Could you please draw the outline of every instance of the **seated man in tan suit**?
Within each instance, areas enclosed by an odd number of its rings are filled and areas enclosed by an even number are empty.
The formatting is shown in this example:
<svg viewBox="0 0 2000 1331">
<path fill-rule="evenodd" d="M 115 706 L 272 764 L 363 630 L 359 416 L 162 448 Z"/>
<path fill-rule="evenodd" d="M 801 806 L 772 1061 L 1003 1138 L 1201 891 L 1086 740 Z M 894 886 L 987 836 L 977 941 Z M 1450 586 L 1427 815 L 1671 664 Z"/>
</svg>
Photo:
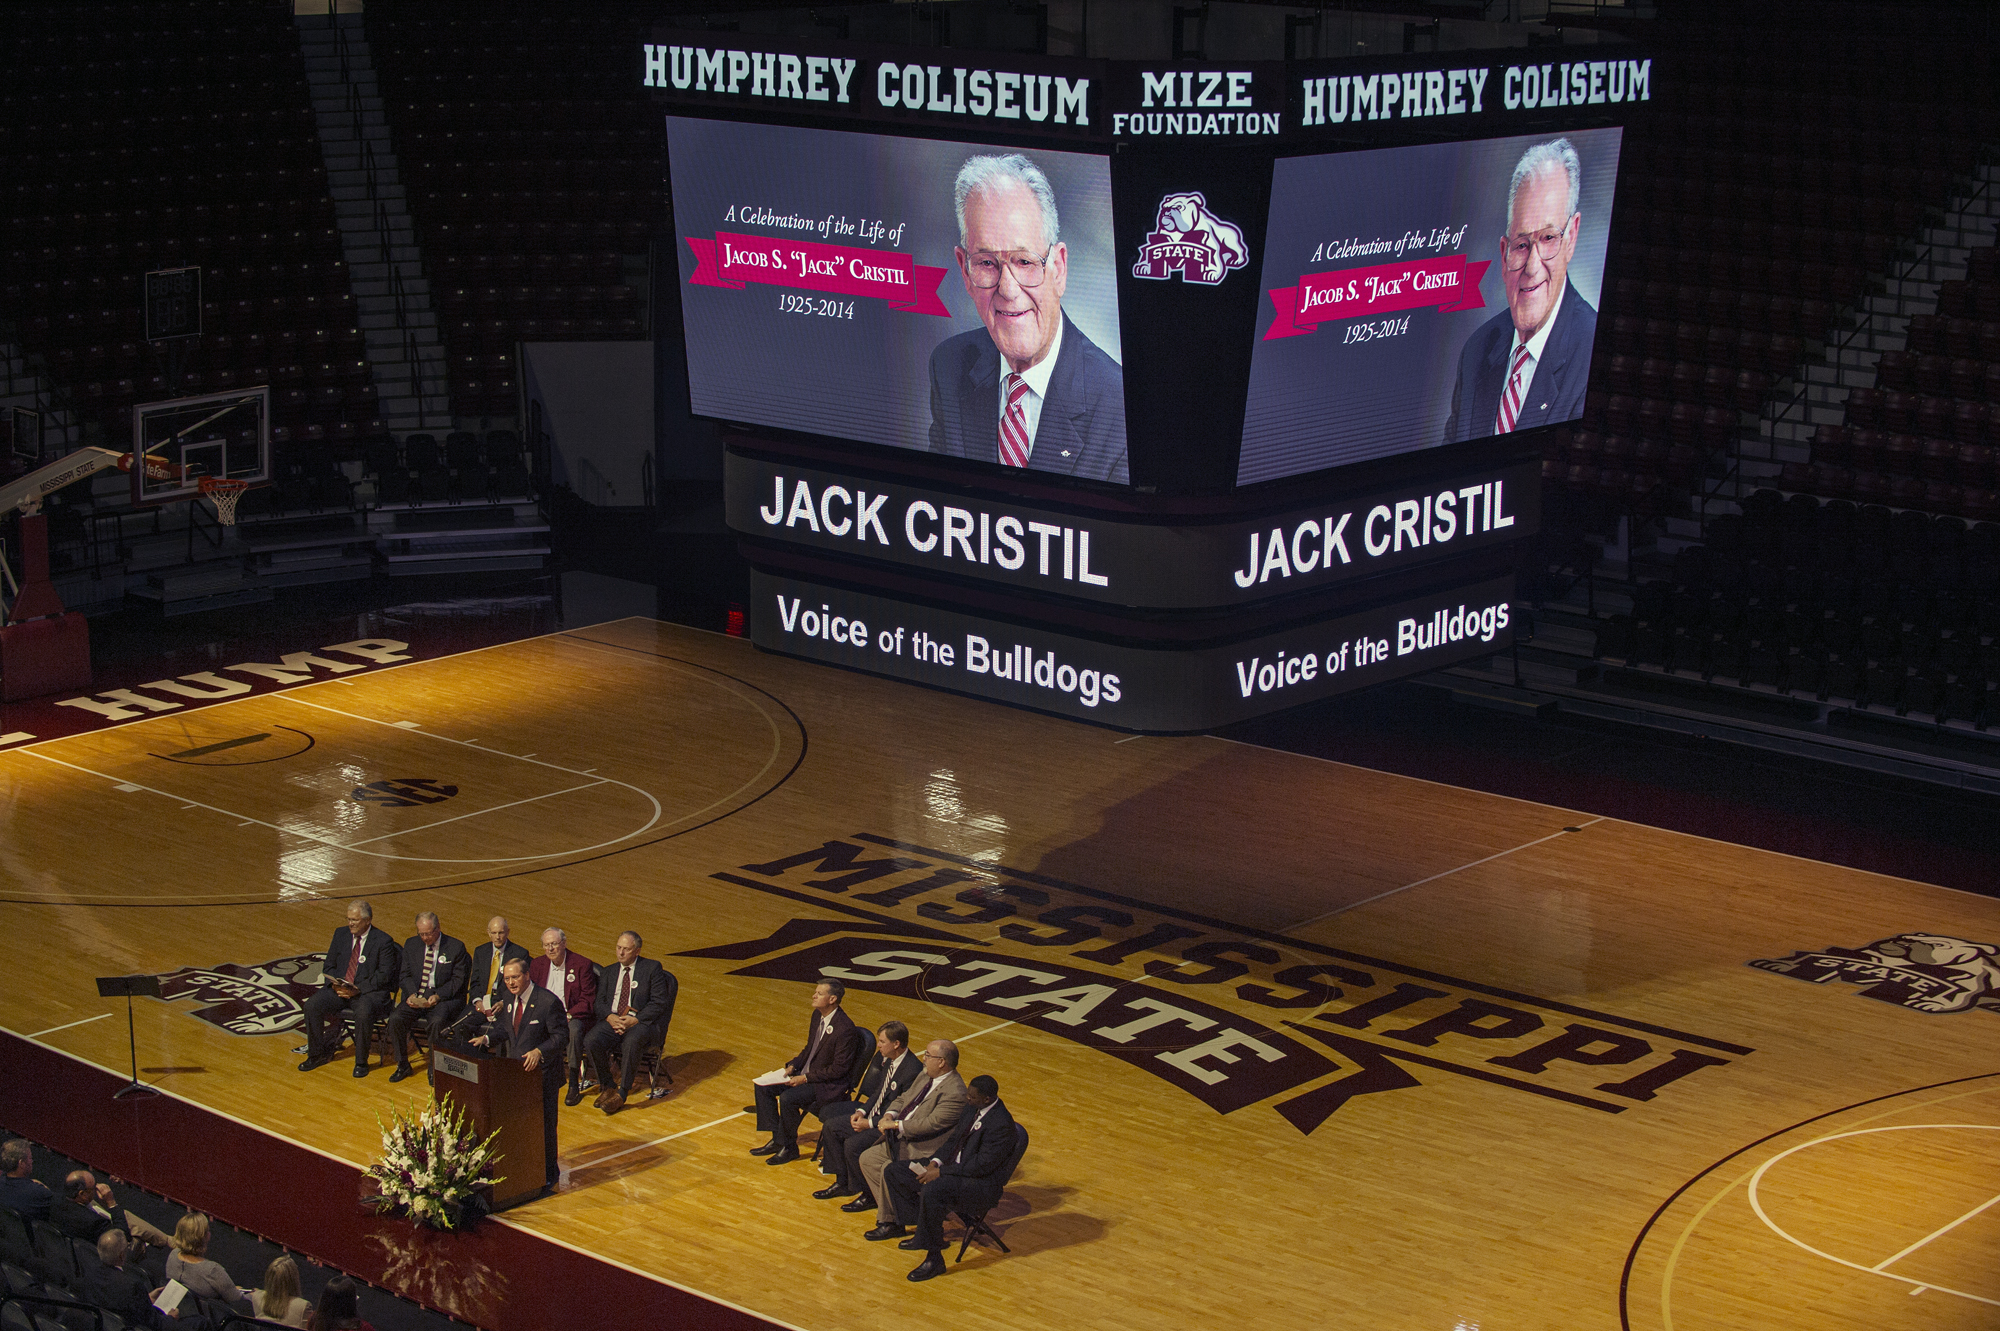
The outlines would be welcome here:
<svg viewBox="0 0 2000 1331">
<path fill-rule="evenodd" d="M 878 1223 L 863 1236 L 872 1242 L 902 1237 L 910 1231 L 898 1216 L 895 1198 L 885 1189 L 883 1175 L 893 1162 L 927 1159 L 949 1139 L 968 1105 L 968 1088 L 957 1071 L 958 1050 L 950 1040 L 933 1040 L 922 1054 L 925 1077 L 896 1099 L 878 1123 L 884 1139 L 863 1152 L 859 1162 L 870 1195 L 877 1200 Z"/>
</svg>

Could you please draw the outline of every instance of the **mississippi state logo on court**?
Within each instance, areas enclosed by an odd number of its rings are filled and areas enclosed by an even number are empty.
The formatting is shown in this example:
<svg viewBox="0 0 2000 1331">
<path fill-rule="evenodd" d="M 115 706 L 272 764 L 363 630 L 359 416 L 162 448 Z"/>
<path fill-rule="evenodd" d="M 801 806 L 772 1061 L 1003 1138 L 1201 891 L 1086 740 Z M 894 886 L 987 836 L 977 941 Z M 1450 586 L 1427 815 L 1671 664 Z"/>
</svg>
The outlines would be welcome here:
<svg viewBox="0 0 2000 1331">
<path fill-rule="evenodd" d="M 1867 986 L 1860 994 L 1925 1013 L 1955 1013 L 1981 1008 L 2000 1013 L 2000 946 L 1929 933 L 1904 933 L 1854 949 L 1833 946 L 1817 951 L 1799 951 L 1786 958 L 1751 960 L 1749 966 L 1820 984 L 1835 980 Z"/>
<path fill-rule="evenodd" d="M 1163 281 L 1178 271 L 1184 281 L 1206 285 L 1218 285 L 1229 273 L 1248 264 L 1248 249 L 1241 228 L 1212 214 L 1202 193 L 1190 191 L 1163 196 L 1154 229 L 1141 245 L 1132 276 Z"/>
<path fill-rule="evenodd" d="M 303 1027 L 303 1004 L 319 987 L 319 972 L 324 954 L 314 953 L 248 965 L 225 963 L 209 968 L 189 967 L 159 976 L 163 1001 L 188 1000 L 197 1005 L 190 1014 L 235 1035 L 273 1035 Z"/>
</svg>

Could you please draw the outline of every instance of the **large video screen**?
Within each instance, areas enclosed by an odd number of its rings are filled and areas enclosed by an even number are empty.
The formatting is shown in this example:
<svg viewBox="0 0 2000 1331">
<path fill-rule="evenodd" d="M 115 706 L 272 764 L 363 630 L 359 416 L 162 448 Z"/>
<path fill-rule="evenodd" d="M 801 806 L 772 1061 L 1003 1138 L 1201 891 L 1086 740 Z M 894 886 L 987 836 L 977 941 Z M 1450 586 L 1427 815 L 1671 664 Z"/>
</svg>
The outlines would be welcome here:
<svg viewBox="0 0 2000 1331">
<path fill-rule="evenodd" d="M 1293 158 L 1276 161 L 1261 279 L 1265 293 L 1252 358 L 1237 484 L 1246 485 L 1345 464 L 1577 419 L 1583 408 L 1602 289 L 1622 130 L 1606 129 Z"/>
<path fill-rule="evenodd" d="M 1128 483 L 1122 363 L 1108 162 L 1100 156 L 668 116 L 666 123 L 692 411 L 709 416 L 1103 481 Z"/>
</svg>

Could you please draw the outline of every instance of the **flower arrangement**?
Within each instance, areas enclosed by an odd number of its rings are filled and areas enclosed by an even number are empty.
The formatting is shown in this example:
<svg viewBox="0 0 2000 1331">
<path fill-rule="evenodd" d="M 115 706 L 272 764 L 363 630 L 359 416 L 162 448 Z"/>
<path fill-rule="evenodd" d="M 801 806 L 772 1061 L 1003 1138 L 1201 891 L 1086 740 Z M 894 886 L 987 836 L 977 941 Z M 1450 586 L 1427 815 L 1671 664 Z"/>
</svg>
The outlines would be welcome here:
<svg viewBox="0 0 2000 1331">
<path fill-rule="evenodd" d="M 498 1131 L 479 1141 L 463 1111 L 450 1102 L 432 1102 L 413 1118 L 399 1108 L 388 1125 L 382 1126 L 383 1158 L 365 1173 L 378 1182 L 379 1196 L 372 1202 L 379 1211 L 404 1211 L 415 1222 L 439 1229 L 453 1229 L 465 1219 L 466 1204 L 478 1187 L 504 1181 L 504 1176 L 492 1177 L 485 1175 L 495 1158 L 493 1146 Z"/>
</svg>

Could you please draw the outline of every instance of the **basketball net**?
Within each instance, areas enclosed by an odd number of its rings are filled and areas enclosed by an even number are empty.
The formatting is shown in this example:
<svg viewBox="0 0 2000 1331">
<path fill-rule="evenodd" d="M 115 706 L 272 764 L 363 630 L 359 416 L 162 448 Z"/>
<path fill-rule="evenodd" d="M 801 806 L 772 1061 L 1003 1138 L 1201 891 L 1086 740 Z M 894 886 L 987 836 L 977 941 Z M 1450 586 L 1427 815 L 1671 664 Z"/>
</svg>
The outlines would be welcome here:
<svg viewBox="0 0 2000 1331">
<path fill-rule="evenodd" d="M 237 502 L 250 485 L 247 481 L 205 476 L 198 479 L 197 485 L 202 495 L 208 498 L 214 507 L 219 524 L 226 526 L 235 525 Z"/>
</svg>

